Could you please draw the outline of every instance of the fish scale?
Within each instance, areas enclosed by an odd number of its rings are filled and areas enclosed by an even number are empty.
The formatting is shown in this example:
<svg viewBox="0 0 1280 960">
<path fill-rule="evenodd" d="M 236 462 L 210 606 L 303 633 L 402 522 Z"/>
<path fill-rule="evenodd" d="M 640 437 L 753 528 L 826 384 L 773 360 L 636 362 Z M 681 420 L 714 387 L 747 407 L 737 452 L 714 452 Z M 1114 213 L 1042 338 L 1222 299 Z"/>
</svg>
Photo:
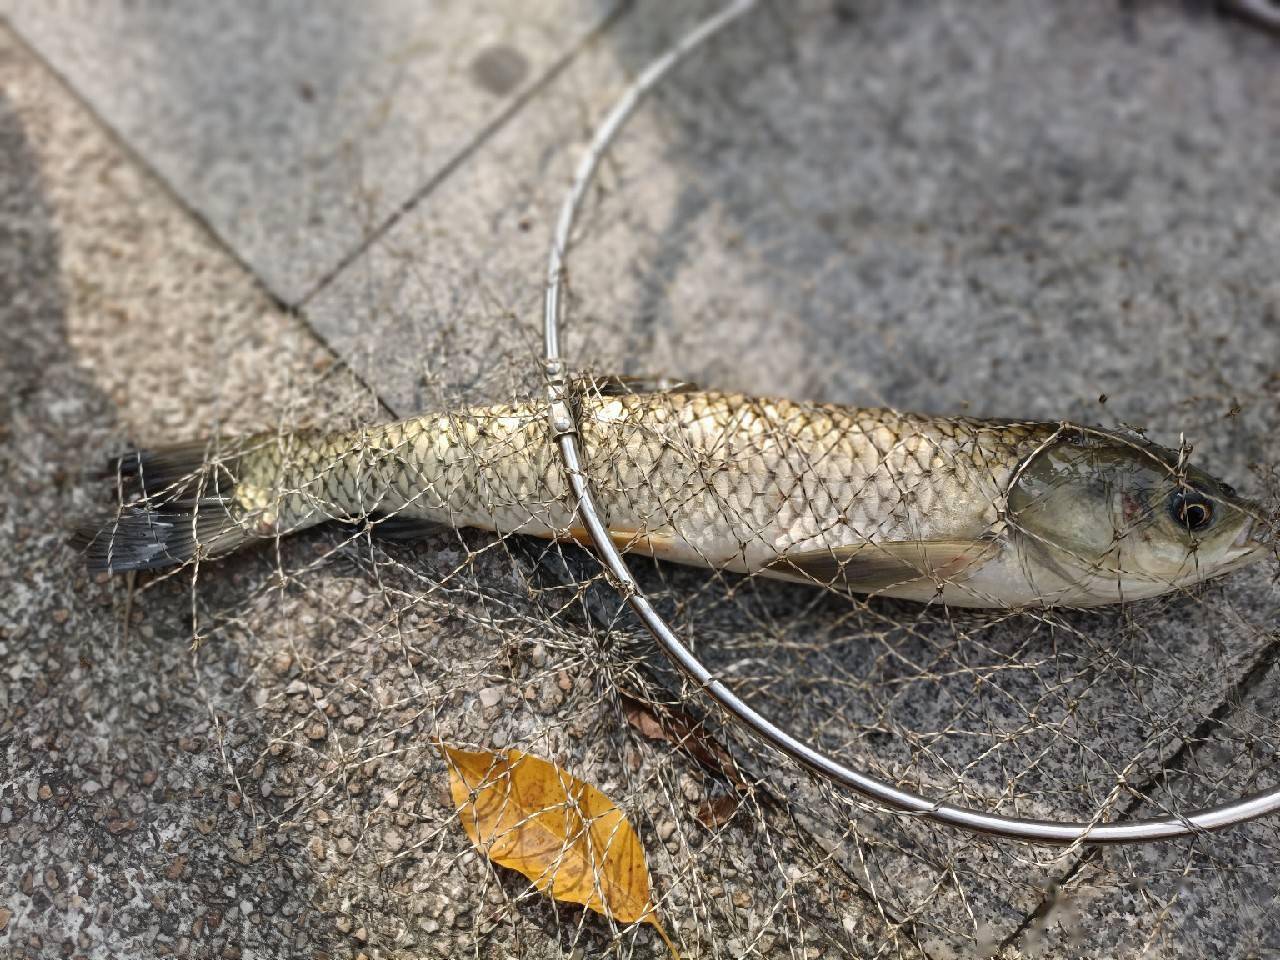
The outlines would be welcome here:
<svg viewBox="0 0 1280 960">
<path fill-rule="evenodd" d="M 919 417 L 894 412 L 761 399 L 727 392 L 612 395 L 586 394 L 577 403 L 586 468 L 609 528 L 631 534 L 674 539 L 678 547 L 724 564 L 740 558 L 746 544 L 759 566 L 788 549 L 817 542 L 831 546 L 912 538 L 937 539 L 980 536 L 994 521 L 993 507 L 1018 464 L 1056 431 L 1058 425 Z M 561 464 L 541 404 L 529 402 L 470 409 L 445 416 L 431 415 L 333 437 L 299 434 L 292 451 L 268 443 L 241 456 L 239 497 L 247 512 L 259 511 L 279 529 L 295 530 L 324 517 L 387 513 L 442 523 L 545 536 L 563 535 L 575 526 Z"/>
<path fill-rule="evenodd" d="M 619 394 L 587 383 L 572 394 L 584 466 L 604 524 L 619 547 L 676 562 L 955 605 L 1093 604 L 1162 593 L 1257 559 L 1250 525 L 1258 510 L 1172 453 L 1138 438 L 1061 423 L 941 417 L 689 389 Z M 392 519 L 401 532 L 420 522 L 589 542 L 574 506 L 544 400 L 442 412 L 352 431 L 263 434 L 206 451 L 192 446 L 126 456 L 120 466 L 126 500 L 113 523 L 79 537 L 100 569 L 148 569 L 229 552 L 249 541 L 290 533 L 327 520 Z M 1221 506 L 1211 545 L 1170 519 L 1183 490 L 1197 486 Z M 1143 517 L 1141 530 L 1112 526 L 1117 511 Z"/>
</svg>

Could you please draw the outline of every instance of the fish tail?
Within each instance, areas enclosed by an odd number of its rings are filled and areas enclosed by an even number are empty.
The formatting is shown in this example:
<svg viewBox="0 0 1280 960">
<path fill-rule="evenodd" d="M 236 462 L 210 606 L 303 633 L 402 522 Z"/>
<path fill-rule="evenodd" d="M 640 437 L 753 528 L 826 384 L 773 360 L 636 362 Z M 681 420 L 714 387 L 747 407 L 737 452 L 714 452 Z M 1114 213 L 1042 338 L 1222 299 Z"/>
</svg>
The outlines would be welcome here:
<svg viewBox="0 0 1280 960">
<path fill-rule="evenodd" d="M 225 456 L 212 444 L 201 442 L 151 450 L 132 451 L 110 461 L 102 476 L 115 480 L 121 504 L 113 514 L 82 526 L 72 534 L 71 545 L 82 552 L 90 571 L 116 573 L 178 566 L 194 560 L 227 554 L 255 537 L 235 494 L 240 458 L 235 452 Z"/>
</svg>

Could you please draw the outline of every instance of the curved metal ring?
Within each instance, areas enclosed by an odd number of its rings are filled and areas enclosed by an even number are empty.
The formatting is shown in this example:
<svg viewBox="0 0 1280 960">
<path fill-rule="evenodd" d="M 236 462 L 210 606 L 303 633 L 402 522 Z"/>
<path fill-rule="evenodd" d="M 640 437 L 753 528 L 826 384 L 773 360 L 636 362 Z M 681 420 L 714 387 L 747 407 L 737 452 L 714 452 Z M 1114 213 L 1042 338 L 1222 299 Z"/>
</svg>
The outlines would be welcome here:
<svg viewBox="0 0 1280 960">
<path fill-rule="evenodd" d="M 773 747 L 827 779 L 897 809 L 937 822 L 995 836 L 1049 844 L 1131 843 L 1180 837 L 1244 822 L 1280 810 L 1280 788 L 1179 816 L 1104 823 L 1042 820 L 1004 816 L 933 800 L 843 765 L 792 736 L 747 705 L 705 667 L 677 637 L 638 586 L 602 522 L 582 463 L 573 412 L 567 397 L 566 368 L 559 349 L 559 326 L 563 309 L 560 295 L 567 250 L 577 211 L 604 152 L 646 95 L 689 53 L 756 5 L 757 0 L 736 0 L 698 26 L 646 67 L 627 89 L 601 123 L 580 162 L 557 223 L 549 259 L 544 305 L 544 339 L 550 426 L 555 433 L 581 517 L 597 551 L 631 607 L 675 664 L 723 709 Z"/>
</svg>

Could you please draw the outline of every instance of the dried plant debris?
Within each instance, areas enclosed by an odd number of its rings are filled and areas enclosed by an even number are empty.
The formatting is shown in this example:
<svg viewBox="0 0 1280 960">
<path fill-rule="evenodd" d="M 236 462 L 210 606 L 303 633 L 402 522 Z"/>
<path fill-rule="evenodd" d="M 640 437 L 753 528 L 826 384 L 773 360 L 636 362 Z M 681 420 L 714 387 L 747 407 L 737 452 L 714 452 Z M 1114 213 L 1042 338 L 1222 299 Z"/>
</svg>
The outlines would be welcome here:
<svg viewBox="0 0 1280 960">
<path fill-rule="evenodd" d="M 720 776 L 736 787 L 746 787 L 746 781 L 729 751 L 707 728 L 705 720 L 697 718 L 690 710 L 622 693 L 621 698 L 628 724 L 648 740 L 669 743 L 673 748 L 686 752 L 706 769 Z"/>
<path fill-rule="evenodd" d="M 452 797 L 462 826 L 471 840 L 493 863 L 521 872 L 538 889 L 558 901 L 581 904 L 619 924 L 651 924 L 675 958 L 679 954 L 659 919 L 651 897 L 648 868 L 642 844 L 623 812 L 603 793 L 547 760 L 514 749 L 501 754 L 484 751 L 470 752 L 442 744 L 448 767 Z"/>
</svg>

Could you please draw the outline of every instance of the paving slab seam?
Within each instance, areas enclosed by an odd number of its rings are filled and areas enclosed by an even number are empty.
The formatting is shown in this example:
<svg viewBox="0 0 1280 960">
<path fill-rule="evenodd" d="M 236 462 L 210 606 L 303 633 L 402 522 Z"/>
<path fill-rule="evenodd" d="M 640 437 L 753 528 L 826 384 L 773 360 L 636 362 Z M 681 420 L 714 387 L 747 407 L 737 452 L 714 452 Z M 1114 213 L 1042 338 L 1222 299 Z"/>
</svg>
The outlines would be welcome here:
<svg viewBox="0 0 1280 960">
<path fill-rule="evenodd" d="M 559 76 L 587 46 L 593 43 L 633 8 L 635 0 L 619 0 L 596 24 L 547 68 L 538 79 L 480 128 L 476 134 L 417 189 L 350 250 L 304 294 L 298 300 L 297 307 L 302 308 L 331 284 L 350 266 L 358 260 L 408 213 L 447 180 L 485 145 L 494 135 L 519 114 L 521 110 Z"/>
<path fill-rule="evenodd" d="M 235 262 L 254 285 L 277 309 L 297 320 L 323 349 L 330 354 L 336 367 L 347 371 L 356 383 L 377 401 L 384 414 L 394 417 L 396 413 L 363 374 L 350 365 L 345 357 L 299 307 L 289 304 L 273 290 L 227 239 L 214 229 L 206 217 L 181 194 L 164 174 L 147 160 L 79 91 L 4 15 L 0 15 L 0 28 L 35 61 L 39 63 L 93 120 L 132 163 L 147 174 L 164 191 L 165 195 L 196 223 L 211 243 Z M 326 276 L 325 283 L 339 272 L 339 267 Z M 358 255 L 358 251 L 342 262 L 346 264 Z M 379 232 L 388 227 L 388 223 L 379 228 Z M 407 207 L 393 215 L 399 216 Z M 415 200 L 424 194 L 415 194 Z"/>
<path fill-rule="evenodd" d="M 0 15 L 0 28 L 36 62 L 40 64 L 92 119 L 127 158 L 163 190 L 167 198 L 175 204 L 196 224 L 210 242 L 237 264 L 261 294 L 267 298 L 278 310 L 296 319 L 310 335 L 332 358 L 336 369 L 346 370 L 356 383 L 377 401 L 384 414 L 395 416 L 394 412 L 362 374 L 350 366 L 343 354 L 317 329 L 304 312 L 288 304 L 267 285 L 261 276 L 211 224 L 199 210 L 186 201 L 159 169 L 149 163 L 79 92 L 66 76 L 59 71 L 12 25 L 7 17 Z"/>
<path fill-rule="evenodd" d="M 1280 642 L 1274 641 L 1265 645 L 1236 683 L 1228 690 L 1223 699 L 1190 734 L 1164 764 L 1131 793 L 1130 801 L 1123 806 L 1122 819 L 1133 815 L 1148 796 L 1166 780 L 1168 772 L 1178 769 L 1195 749 L 1194 744 L 1206 740 L 1210 732 L 1246 697 L 1253 692 L 1274 665 L 1280 661 Z M 1054 907 L 1052 894 L 1045 896 L 1000 945 L 994 956 L 1013 948 L 1017 942 L 1036 921 L 1046 916 Z M 1062 889 L 1087 866 L 1097 861 L 1102 855 L 1102 847 L 1086 847 L 1055 885 Z"/>
<path fill-rule="evenodd" d="M 212 227 L 206 216 L 185 199 L 172 182 L 143 156 L 118 129 L 107 120 L 80 91 L 5 15 L 0 14 L 0 25 L 19 47 L 53 76 L 61 87 L 89 114 L 117 147 L 136 165 L 143 170 L 164 190 L 165 194 L 195 221 L 216 246 L 236 262 L 278 309 L 289 312 L 291 307 L 265 284 L 260 276 L 232 245 Z"/>
<path fill-rule="evenodd" d="M 237 263 L 277 308 L 296 317 L 338 363 L 350 370 L 355 379 L 375 397 L 384 410 L 393 415 L 398 414 L 360 373 L 350 367 L 343 355 L 315 325 L 302 308 L 354 263 L 407 213 L 444 182 L 572 63 L 576 56 L 633 8 L 633 0 L 619 0 L 580 40 L 562 55 L 526 90 L 490 121 L 441 168 L 322 276 L 309 291 L 292 303 L 275 292 L 263 277 L 225 237 L 213 227 L 208 218 L 181 193 L 167 176 L 147 159 L 80 91 L 11 21 L 7 15 L 0 14 L 0 25 L 22 49 L 45 69 L 99 125 L 132 162 L 148 173 L 174 202 L 190 216 L 216 245 Z"/>
</svg>

